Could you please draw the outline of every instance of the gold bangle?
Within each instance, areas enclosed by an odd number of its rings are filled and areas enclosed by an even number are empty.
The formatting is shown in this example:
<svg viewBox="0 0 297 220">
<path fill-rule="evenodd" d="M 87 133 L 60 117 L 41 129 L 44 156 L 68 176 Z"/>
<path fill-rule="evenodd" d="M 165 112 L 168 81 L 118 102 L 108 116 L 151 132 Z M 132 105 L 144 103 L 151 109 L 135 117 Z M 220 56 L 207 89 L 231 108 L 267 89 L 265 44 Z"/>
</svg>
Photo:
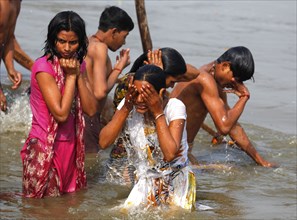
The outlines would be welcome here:
<svg viewBox="0 0 297 220">
<path fill-rule="evenodd" d="M 159 118 L 165 114 L 163 113 L 160 114 L 155 117 L 155 121 Z"/>
</svg>

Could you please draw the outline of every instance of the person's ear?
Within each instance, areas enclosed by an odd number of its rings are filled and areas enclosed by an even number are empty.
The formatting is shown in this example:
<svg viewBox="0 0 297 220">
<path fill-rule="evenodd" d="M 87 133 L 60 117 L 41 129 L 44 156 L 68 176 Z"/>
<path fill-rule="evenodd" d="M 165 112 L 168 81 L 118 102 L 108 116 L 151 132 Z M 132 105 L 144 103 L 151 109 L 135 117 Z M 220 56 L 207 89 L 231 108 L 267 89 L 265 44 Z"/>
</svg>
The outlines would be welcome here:
<svg viewBox="0 0 297 220">
<path fill-rule="evenodd" d="M 163 88 L 159 91 L 159 95 L 163 100 L 166 95 L 166 90 L 167 89 Z"/>
<path fill-rule="evenodd" d="M 231 64 L 232 63 L 226 61 L 222 62 L 222 70 L 225 71 L 230 71 L 231 69 Z"/>
<path fill-rule="evenodd" d="M 114 39 L 116 32 L 117 34 L 118 30 L 117 28 L 112 28 L 111 31 L 112 36 Z"/>
</svg>

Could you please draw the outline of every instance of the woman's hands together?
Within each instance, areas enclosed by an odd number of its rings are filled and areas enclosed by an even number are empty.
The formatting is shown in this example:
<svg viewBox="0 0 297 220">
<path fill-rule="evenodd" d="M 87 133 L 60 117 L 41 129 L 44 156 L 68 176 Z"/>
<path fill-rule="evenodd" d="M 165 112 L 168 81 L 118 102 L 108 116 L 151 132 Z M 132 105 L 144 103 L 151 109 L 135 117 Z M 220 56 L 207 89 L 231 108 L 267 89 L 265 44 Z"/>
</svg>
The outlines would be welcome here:
<svg viewBox="0 0 297 220">
<path fill-rule="evenodd" d="M 59 61 L 61 67 L 66 74 L 66 76 L 72 76 L 76 78 L 76 77 L 80 75 L 80 64 L 77 58 L 72 58 L 68 59 L 62 58 Z"/>
</svg>

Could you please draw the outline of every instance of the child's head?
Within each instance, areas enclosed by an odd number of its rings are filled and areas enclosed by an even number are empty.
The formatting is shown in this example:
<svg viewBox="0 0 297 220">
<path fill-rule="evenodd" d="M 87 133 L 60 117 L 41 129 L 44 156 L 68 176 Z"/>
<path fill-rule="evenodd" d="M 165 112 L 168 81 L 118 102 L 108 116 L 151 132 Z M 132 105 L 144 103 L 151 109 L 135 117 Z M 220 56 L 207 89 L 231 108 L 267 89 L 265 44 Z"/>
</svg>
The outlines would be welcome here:
<svg viewBox="0 0 297 220">
<path fill-rule="evenodd" d="M 134 24 L 131 18 L 124 10 L 116 6 L 106 7 L 105 9 L 100 16 L 99 25 L 98 29 L 104 32 L 108 31 L 109 29 L 116 28 L 119 32 L 122 31 L 127 31 L 129 32 L 133 30 L 134 26 Z"/>
<path fill-rule="evenodd" d="M 45 48 L 44 46 L 45 55 L 49 55 L 49 59 L 51 59 L 55 56 L 62 57 L 57 50 L 56 45 L 58 41 L 57 36 L 61 31 L 71 32 L 70 31 L 74 32 L 78 39 L 78 47 L 76 51 L 77 59 L 82 62 L 87 52 L 88 40 L 86 33 L 84 20 L 76 13 L 72 11 L 62 11 L 55 16 L 49 23 L 48 28 L 47 38 L 45 42 Z"/>
<path fill-rule="evenodd" d="M 234 47 L 229 49 L 217 59 L 217 62 L 220 63 L 225 62 L 229 62 L 230 64 L 231 69 L 233 73 L 233 77 L 237 79 L 240 83 L 247 80 L 253 78 L 254 70 L 254 62 L 253 57 L 250 51 L 250 50 L 245 47 L 241 46 L 237 46 L 239 47 Z"/>
</svg>

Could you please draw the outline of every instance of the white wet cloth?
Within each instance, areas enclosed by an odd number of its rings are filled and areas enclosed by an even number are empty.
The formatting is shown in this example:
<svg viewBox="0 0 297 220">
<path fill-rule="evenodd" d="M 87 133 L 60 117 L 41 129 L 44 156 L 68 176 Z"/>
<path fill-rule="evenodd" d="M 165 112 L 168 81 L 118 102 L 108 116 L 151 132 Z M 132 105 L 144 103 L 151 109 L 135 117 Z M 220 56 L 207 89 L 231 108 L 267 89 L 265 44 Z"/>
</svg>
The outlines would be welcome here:
<svg viewBox="0 0 297 220">
<path fill-rule="evenodd" d="M 170 162 L 165 162 L 163 154 L 160 148 L 154 122 L 153 124 L 144 123 L 144 115 L 132 110 L 129 116 L 125 127 L 119 138 L 124 138 L 129 163 L 135 166 L 136 182 L 132 190 L 124 204 L 124 208 L 128 209 L 138 207 L 160 206 L 164 204 L 179 206 L 186 209 L 194 209 L 196 197 L 196 185 L 195 176 L 188 164 L 188 160 L 187 155 L 188 151 L 187 136 L 185 128 L 184 129 L 181 146 L 176 158 Z M 179 100 L 174 98 L 169 100 L 164 112 L 166 118 L 167 124 L 176 119 L 182 119 L 186 120 L 186 110 L 184 104 Z"/>
</svg>

